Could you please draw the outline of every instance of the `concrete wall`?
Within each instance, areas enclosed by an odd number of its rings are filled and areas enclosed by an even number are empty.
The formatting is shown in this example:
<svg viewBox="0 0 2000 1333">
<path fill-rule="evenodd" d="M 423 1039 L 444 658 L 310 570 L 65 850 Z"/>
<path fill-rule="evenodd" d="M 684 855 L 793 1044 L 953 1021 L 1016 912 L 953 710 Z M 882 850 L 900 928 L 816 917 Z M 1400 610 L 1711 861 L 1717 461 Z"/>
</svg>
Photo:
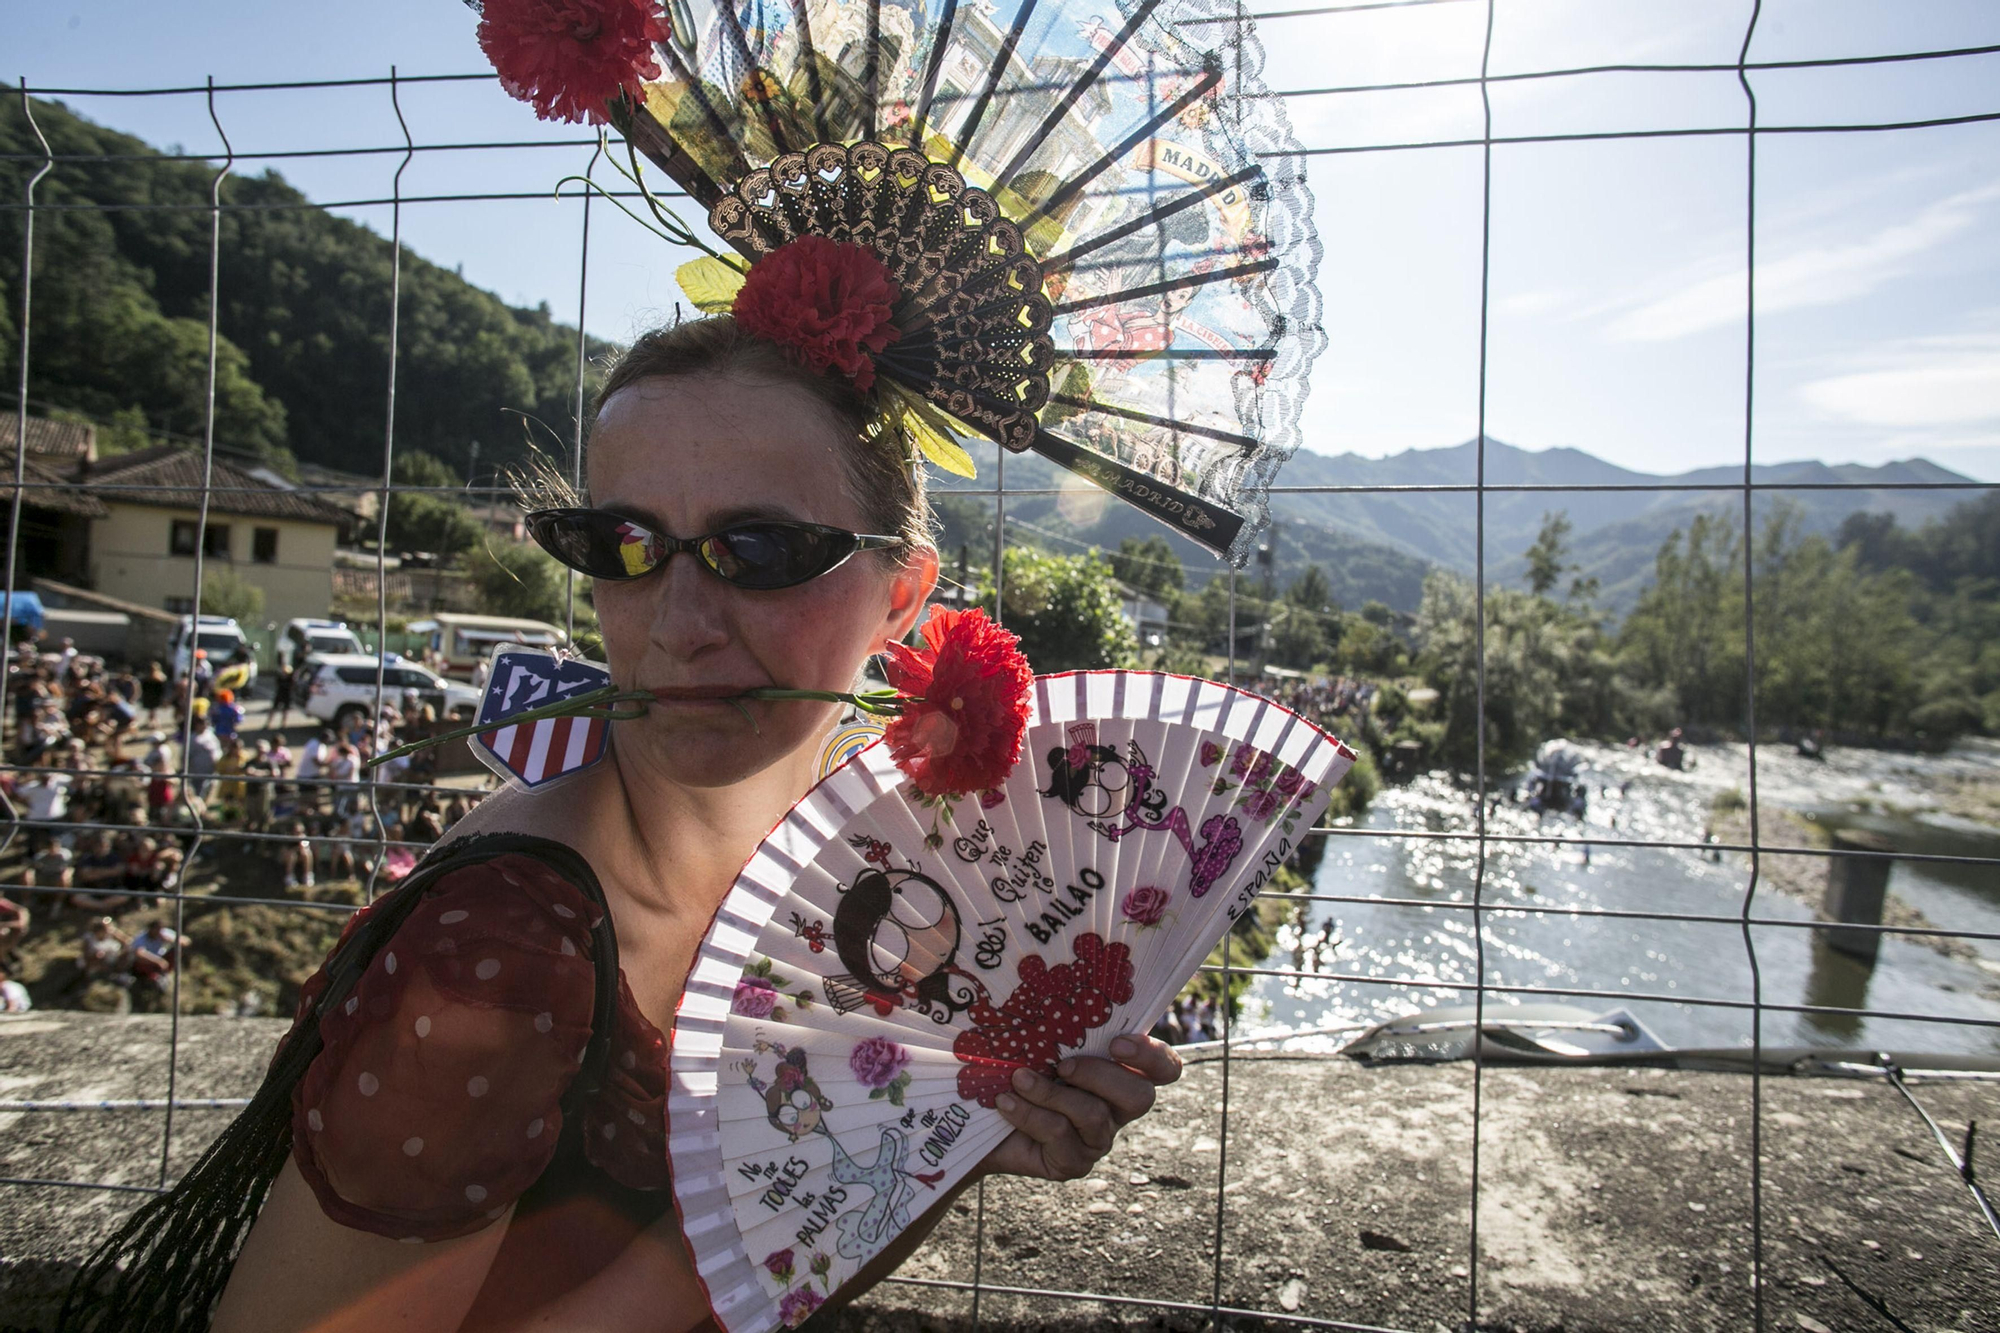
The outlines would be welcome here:
<svg viewBox="0 0 2000 1333">
<path fill-rule="evenodd" d="M 266 593 L 263 620 L 280 623 L 294 617 L 325 617 L 332 603 L 332 567 L 337 531 L 334 525 L 287 520 L 211 514 L 210 527 L 229 526 L 230 558 L 225 562 L 210 556 L 208 564 L 228 568 Z M 198 521 L 195 511 L 108 502 L 111 516 L 91 522 L 91 578 L 96 589 L 114 597 L 165 611 L 178 604 L 169 600 L 193 596 L 195 558 L 170 554 L 173 521 Z M 275 562 L 262 564 L 252 560 L 254 530 L 273 527 L 279 532 Z"/>
</svg>

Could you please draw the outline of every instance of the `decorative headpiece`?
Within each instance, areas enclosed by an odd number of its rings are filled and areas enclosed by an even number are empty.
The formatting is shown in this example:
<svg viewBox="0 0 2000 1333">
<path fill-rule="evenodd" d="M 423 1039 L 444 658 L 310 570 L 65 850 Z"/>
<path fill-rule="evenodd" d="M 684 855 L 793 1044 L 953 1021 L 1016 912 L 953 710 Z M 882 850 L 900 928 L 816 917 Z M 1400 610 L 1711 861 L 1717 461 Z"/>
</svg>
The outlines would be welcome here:
<svg viewBox="0 0 2000 1333">
<path fill-rule="evenodd" d="M 725 312 L 816 370 L 847 376 L 868 401 L 875 426 L 953 472 L 973 472 L 959 440 L 980 434 L 1015 452 L 1034 450 L 1241 565 L 1266 519 L 1264 489 L 1296 447 L 1309 367 L 1325 342 L 1313 278 L 1319 256 L 1299 148 L 1261 75 L 1262 51 L 1232 0 L 787 0 L 721 0 L 703 33 L 675 0 L 468 0 L 481 12 L 480 41 L 508 90 L 546 118 L 608 122 L 622 134 L 655 231 L 709 255 L 680 266 L 680 281 L 699 309 Z M 641 152 L 706 208 L 719 253 L 643 186 Z"/>
</svg>

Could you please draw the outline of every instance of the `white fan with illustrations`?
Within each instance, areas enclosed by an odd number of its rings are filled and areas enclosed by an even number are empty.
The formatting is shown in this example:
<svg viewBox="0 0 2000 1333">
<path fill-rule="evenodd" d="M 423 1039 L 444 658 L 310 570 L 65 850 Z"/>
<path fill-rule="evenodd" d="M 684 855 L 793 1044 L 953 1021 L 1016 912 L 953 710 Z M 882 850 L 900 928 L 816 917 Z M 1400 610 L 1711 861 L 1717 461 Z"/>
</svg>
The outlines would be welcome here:
<svg viewBox="0 0 2000 1333">
<path fill-rule="evenodd" d="M 1148 1028 L 1316 821 L 1354 756 L 1344 744 L 1270 700 L 1215 682 L 1154 673 L 1108 671 L 1036 678 L 1023 756 L 1001 788 L 949 801 L 916 791 L 882 744 L 863 750 L 810 792 L 756 851 L 719 910 L 693 966 L 672 1037 L 669 1148 L 681 1218 L 716 1319 L 730 1333 L 756 1333 L 802 1320 L 1012 1132 L 992 1105 L 1017 1066 L 1047 1070 L 1070 1053 L 1104 1054 L 1114 1035 Z"/>
</svg>

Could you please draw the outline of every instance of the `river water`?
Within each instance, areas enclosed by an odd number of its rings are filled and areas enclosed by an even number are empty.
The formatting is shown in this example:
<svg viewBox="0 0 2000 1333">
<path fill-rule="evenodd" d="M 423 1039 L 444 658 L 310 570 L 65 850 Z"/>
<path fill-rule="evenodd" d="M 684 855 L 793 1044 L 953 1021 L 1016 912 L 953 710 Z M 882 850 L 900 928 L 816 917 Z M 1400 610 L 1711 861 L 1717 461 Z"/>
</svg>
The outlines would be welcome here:
<svg viewBox="0 0 2000 1333">
<path fill-rule="evenodd" d="M 1670 1046 L 1746 1047 L 1752 1038 L 1750 1011 L 1684 1002 L 1690 1000 L 1750 1001 L 1753 973 L 1738 917 L 1750 879 L 1748 856 L 1642 846 L 1580 848 L 1575 844 L 1488 843 L 1483 888 L 1486 982 L 1663 997 L 1633 1000 L 1489 994 L 1488 1003 L 1568 1003 L 1597 1012 L 1624 1006 Z M 1472 914 L 1477 844 L 1397 834 L 1474 832 L 1472 796 L 1439 774 L 1383 791 L 1366 815 L 1332 837 L 1314 892 L 1382 901 L 1313 903 L 1301 929 L 1287 928 L 1264 967 L 1311 973 L 1309 978 L 1259 976 L 1249 995 L 1239 1035 L 1377 1022 L 1431 1007 L 1472 1003 L 1476 961 Z M 1862 826 L 1887 834 L 1900 852 L 2000 857 L 2000 832 L 1936 812 L 1936 790 L 1949 779 L 2000 783 L 2000 746 L 1976 742 L 1939 757 L 1834 749 L 1823 762 L 1804 761 L 1788 748 L 1758 748 L 1759 800 L 1828 822 Z M 1766 1004 L 1856 1008 L 2000 1022 L 2000 941 L 1972 940 L 1979 959 L 1950 958 L 1909 937 L 1886 937 L 1873 968 L 1828 949 L 1813 930 L 1792 923 L 1751 928 Z M 1748 755 L 1743 745 L 1690 747 L 1691 769 L 1673 773 L 1634 751 L 1579 743 L 1590 767 L 1591 801 L 1587 818 L 1538 817 L 1504 799 L 1489 814 L 1488 833 L 1626 838 L 1648 843 L 1702 841 L 1710 799 L 1723 788 L 1747 789 Z M 2000 1029 L 1930 1021 L 1765 1011 L 1764 1044 L 2000 1055 Z M 2000 933 L 2000 867 L 1897 861 L 1889 888 L 1942 929 Z M 1751 914 L 1776 923 L 1810 922 L 1812 907 L 1763 886 Z M 1722 922 L 1661 921 L 1587 915 L 1592 909 L 1726 917 Z M 1823 881 L 1825 858 L 1789 858 Z"/>
</svg>

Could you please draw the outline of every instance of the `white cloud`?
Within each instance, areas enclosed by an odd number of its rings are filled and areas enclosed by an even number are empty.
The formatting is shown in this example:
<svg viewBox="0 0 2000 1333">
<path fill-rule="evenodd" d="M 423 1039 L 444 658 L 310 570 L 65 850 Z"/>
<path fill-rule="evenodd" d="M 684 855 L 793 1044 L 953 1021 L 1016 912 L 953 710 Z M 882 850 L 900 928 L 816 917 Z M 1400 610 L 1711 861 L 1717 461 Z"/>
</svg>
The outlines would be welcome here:
<svg viewBox="0 0 2000 1333">
<path fill-rule="evenodd" d="M 1823 417 L 1873 427 L 1922 429 L 1991 423 L 2000 427 L 2000 336 L 1982 335 L 1957 338 L 1922 340 L 1884 350 L 1876 365 L 1811 381 L 1798 389 L 1803 401 Z"/>
<path fill-rule="evenodd" d="M 1759 316 L 1792 310 L 1838 304 L 1868 294 L 1908 269 L 1913 260 L 1975 226 L 1985 205 L 2000 196 L 2000 185 L 1989 185 L 1933 202 L 1910 219 L 1892 224 L 1857 242 L 1799 249 L 1758 267 L 1757 297 Z M 1715 273 L 1711 263 L 1709 276 L 1695 279 L 1612 320 L 1609 334 L 1618 341 L 1668 341 L 1742 322 L 1744 315 L 1744 270 L 1737 265 Z"/>
</svg>

